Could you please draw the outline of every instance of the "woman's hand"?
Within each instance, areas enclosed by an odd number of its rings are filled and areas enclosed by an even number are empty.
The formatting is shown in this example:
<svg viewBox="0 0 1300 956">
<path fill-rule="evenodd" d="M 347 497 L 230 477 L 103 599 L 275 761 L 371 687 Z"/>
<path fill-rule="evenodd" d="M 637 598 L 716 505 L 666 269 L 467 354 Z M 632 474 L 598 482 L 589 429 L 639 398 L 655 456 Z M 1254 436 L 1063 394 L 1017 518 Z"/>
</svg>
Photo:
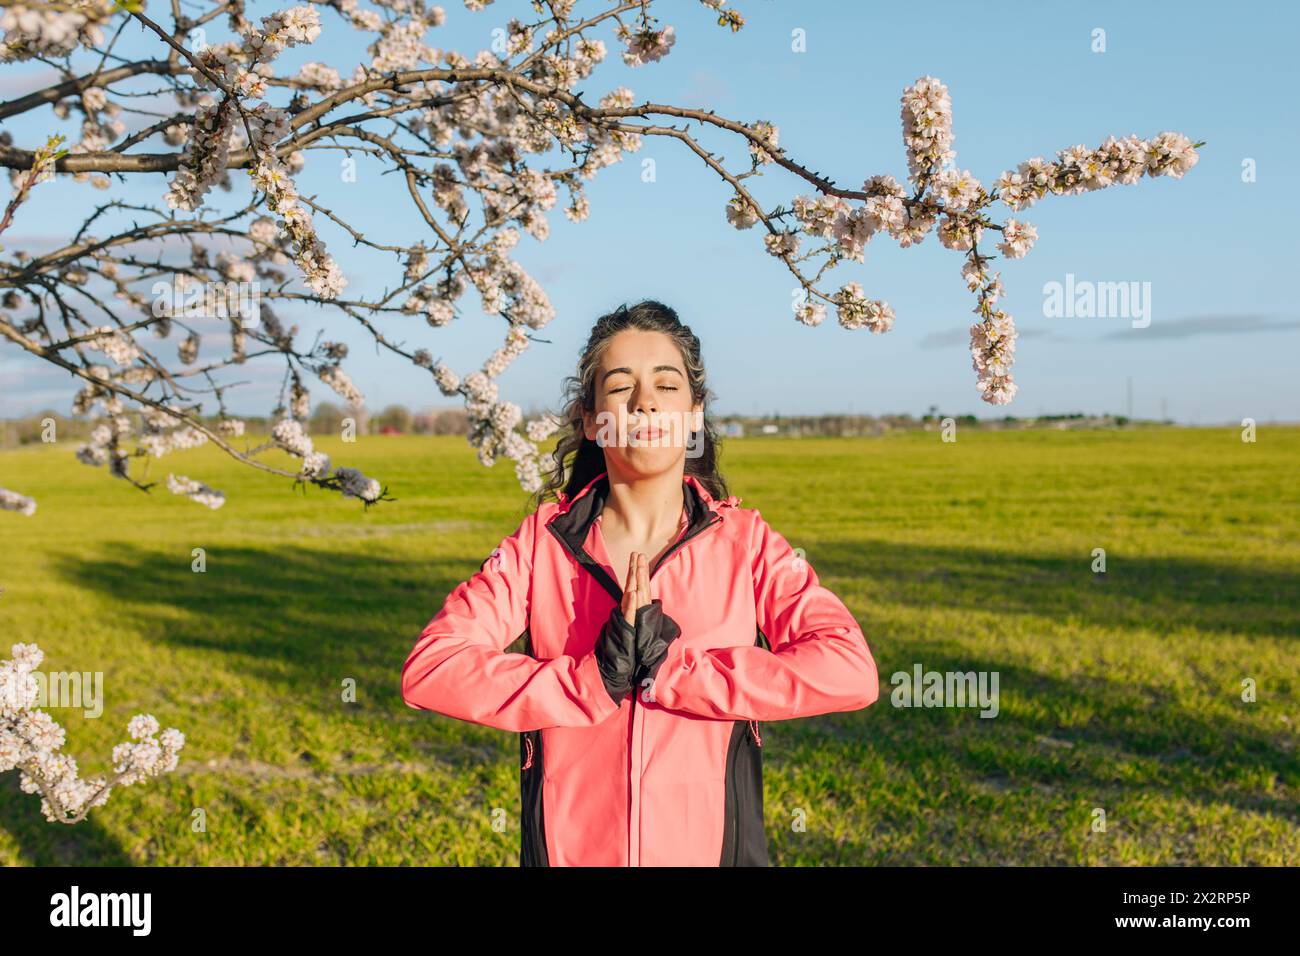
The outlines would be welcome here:
<svg viewBox="0 0 1300 956">
<path fill-rule="evenodd" d="M 622 681 L 627 675 L 634 693 L 637 688 L 644 688 L 642 702 L 654 701 L 652 688 L 655 676 L 666 656 L 669 646 L 681 633 L 678 625 L 651 596 L 648 558 L 644 553 L 634 552 L 629 556 L 629 565 L 620 608 L 634 644 L 635 668 L 630 674 L 626 674 L 626 659 L 600 648 L 600 652 L 611 658 L 618 656 L 618 673 L 614 691 L 610 693 L 617 701 L 622 699 Z M 640 609 L 645 609 L 640 627 L 637 620 Z M 617 620 L 616 611 L 611 611 L 612 620 Z"/>
<path fill-rule="evenodd" d="M 628 624 L 635 625 L 636 612 L 639 608 L 652 602 L 649 577 L 648 558 L 644 553 L 634 552 L 629 556 L 628 572 L 623 591 L 621 609 Z"/>
</svg>

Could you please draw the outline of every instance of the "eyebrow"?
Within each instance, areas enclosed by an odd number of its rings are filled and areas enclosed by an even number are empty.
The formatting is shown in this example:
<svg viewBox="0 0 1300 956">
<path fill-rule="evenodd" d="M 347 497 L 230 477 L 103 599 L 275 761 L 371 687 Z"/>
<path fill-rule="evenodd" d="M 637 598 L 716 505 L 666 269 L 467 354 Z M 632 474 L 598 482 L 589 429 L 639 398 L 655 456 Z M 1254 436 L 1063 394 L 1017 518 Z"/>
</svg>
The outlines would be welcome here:
<svg viewBox="0 0 1300 956">
<path fill-rule="evenodd" d="M 632 369 L 628 367 L 617 367 L 606 371 L 601 378 L 602 385 L 612 374 L 623 373 L 632 374 Z M 682 377 L 682 373 L 676 366 L 670 365 L 659 365 L 654 367 L 653 372 L 661 372 L 659 371 L 673 372 Z"/>
</svg>

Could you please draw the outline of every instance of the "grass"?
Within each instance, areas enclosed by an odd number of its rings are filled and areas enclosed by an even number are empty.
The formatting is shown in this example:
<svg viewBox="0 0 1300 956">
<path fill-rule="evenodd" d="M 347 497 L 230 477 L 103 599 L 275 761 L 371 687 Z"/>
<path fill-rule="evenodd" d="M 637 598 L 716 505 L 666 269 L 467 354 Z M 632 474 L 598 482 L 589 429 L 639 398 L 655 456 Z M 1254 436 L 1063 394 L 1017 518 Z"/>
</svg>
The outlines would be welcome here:
<svg viewBox="0 0 1300 956">
<path fill-rule="evenodd" d="M 731 489 L 789 539 L 861 621 L 882 675 L 882 698 L 865 710 L 764 726 L 765 806 L 773 864 L 1296 865 L 1300 860 L 1300 705 L 1300 428 L 1265 427 L 1252 445 L 1230 430 L 960 432 L 955 444 L 923 431 L 874 439 L 730 440 L 721 457 Z M 42 670 L 103 671 L 106 700 L 100 719 L 52 708 L 85 775 L 103 772 L 130 716 L 145 711 L 188 736 L 178 771 L 115 794 L 75 828 L 47 823 L 13 772 L 0 775 L 0 864 L 189 865 L 193 864 L 516 865 L 518 846 L 518 736 L 407 708 L 400 699 L 400 668 L 422 626 L 524 514 L 510 461 L 484 470 L 462 438 L 386 436 L 316 446 L 384 481 L 397 499 L 375 508 L 240 467 L 209 447 L 151 462 L 154 479 L 173 469 L 226 491 L 228 503 L 215 512 L 157 488 L 149 496 L 75 461 L 67 444 L 0 452 L 0 484 L 38 498 L 34 517 L 0 512 L 0 625 L 9 643 L 37 642 L 47 655 Z M 997 671 L 1000 714 L 983 720 L 975 708 L 894 708 L 890 676 L 919 665 L 933 671 Z M 1093 549 L 1105 548 L 1106 574 L 1093 573 Z M 1242 680 L 1255 681 L 1257 701 L 1242 701 Z M 194 549 L 202 548 L 207 570 L 194 572 Z"/>
</svg>

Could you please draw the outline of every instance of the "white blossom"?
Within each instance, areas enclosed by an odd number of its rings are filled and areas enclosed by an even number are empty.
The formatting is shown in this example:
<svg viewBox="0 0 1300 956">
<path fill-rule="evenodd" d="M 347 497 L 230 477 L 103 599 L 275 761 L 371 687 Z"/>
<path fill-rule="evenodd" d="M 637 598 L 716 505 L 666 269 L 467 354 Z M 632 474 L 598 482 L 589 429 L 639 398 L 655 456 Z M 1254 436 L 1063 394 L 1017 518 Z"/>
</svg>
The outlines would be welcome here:
<svg viewBox="0 0 1300 956">
<path fill-rule="evenodd" d="M 627 48 L 623 54 L 623 59 L 626 65 L 633 67 L 660 60 L 667 54 L 675 42 L 674 28 L 670 25 L 658 31 L 647 29 L 632 31 L 621 23 L 616 32 L 619 39 L 625 43 Z"/>
<path fill-rule="evenodd" d="M 882 300 L 866 300 L 860 283 L 848 282 L 836 293 L 837 317 L 843 328 L 854 329 L 865 327 L 874 333 L 884 333 L 892 327 L 895 316 L 891 307 Z"/>
<path fill-rule="evenodd" d="M 1004 225 L 1003 241 L 998 244 L 998 249 L 1008 258 L 1012 259 L 1023 258 L 1032 247 L 1037 237 L 1036 228 L 1030 224 L 1020 222 L 1014 219 L 1008 218 Z"/>
<path fill-rule="evenodd" d="M 341 397 L 351 404 L 360 406 L 364 404 L 364 398 L 362 394 L 353 383 L 349 375 L 339 365 L 323 365 L 318 370 L 318 377 Z"/>
<path fill-rule="evenodd" d="M 525 427 L 528 438 L 534 442 L 540 442 L 545 440 L 561 427 L 562 423 L 555 415 L 547 415 L 537 419 L 530 420 Z"/>
<path fill-rule="evenodd" d="M 460 386 L 460 380 L 456 373 L 446 366 L 443 362 L 439 361 L 433 366 L 433 374 L 437 385 L 442 394 L 450 396 L 458 393 Z"/>
<path fill-rule="evenodd" d="M 814 327 L 820 325 L 825 319 L 827 312 L 827 307 L 822 303 L 806 299 L 795 307 L 795 315 L 797 320 L 803 324 Z"/>
<path fill-rule="evenodd" d="M 36 507 L 36 501 L 29 497 L 5 488 L 0 488 L 0 510 L 14 511 L 27 516 L 34 514 Z"/>
<path fill-rule="evenodd" d="M 773 162 L 772 154 L 768 151 L 777 149 L 779 138 L 779 130 L 776 125 L 767 121 L 758 121 L 750 128 L 762 142 L 766 149 L 750 140 L 749 145 L 750 154 L 758 164 L 765 164 Z"/>
<path fill-rule="evenodd" d="M 224 495 L 220 492 L 207 486 L 201 482 L 169 473 L 167 480 L 168 487 L 173 493 L 187 496 L 192 500 L 214 509 L 221 507 L 225 500 Z"/>
<path fill-rule="evenodd" d="M 954 157 L 952 128 L 952 107 L 948 88 L 934 76 L 923 76 L 904 92 L 901 112 L 904 142 L 906 147 L 910 181 L 918 185 L 927 173 L 945 165 Z"/>
<path fill-rule="evenodd" d="M 764 235 L 764 245 L 769 254 L 780 257 L 797 254 L 799 246 L 799 239 L 796 233 L 780 233 Z"/>
<path fill-rule="evenodd" d="M 336 468 L 335 475 L 343 480 L 343 495 L 357 497 L 368 502 L 374 502 L 380 497 L 381 489 L 379 482 L 374 479 L 368 478 L 355 468 Z"/>
</svg>

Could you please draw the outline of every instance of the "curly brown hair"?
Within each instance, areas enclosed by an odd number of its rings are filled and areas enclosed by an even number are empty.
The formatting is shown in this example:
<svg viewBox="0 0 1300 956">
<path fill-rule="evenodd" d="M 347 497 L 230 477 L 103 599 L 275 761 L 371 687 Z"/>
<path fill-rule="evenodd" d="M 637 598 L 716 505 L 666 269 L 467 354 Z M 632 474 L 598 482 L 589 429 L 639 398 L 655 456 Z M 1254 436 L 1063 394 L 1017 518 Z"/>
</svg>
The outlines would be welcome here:
<svg viewBox="0 0 1300 956">
<path fill-rule="evenodd" d="M 681 353 L 691 391 L 692 404 L 699 403 L 703 406 L 702 454 L 685 458 L 685 474 L 694 476 L 713 498 L 722 499 L 729 496 L 725 480 L 718 469 L 719 440 L 708 412 L 709 402 L 715 395 L 707 388 L 699 338 L 679 318 L 675 310 L 658 301 L 647 299 L 630 306 L 623 305 L 596 320 L 579 360 L 578 374 L 565 378 L 564 409 L 558 416 L 561 422 L 560 437 L 552 454 L 554 464 L 540 489 L 529 500 L 534 510 L 545 501 L 575 494 L 607 468 L 602 448 L 595 441 L 585 438 L 582 413 L 595 410 L 595 380 L 601 357 L 613 336 L 626 329 L 662 332 L 672 338 Z"/>
</svg>

